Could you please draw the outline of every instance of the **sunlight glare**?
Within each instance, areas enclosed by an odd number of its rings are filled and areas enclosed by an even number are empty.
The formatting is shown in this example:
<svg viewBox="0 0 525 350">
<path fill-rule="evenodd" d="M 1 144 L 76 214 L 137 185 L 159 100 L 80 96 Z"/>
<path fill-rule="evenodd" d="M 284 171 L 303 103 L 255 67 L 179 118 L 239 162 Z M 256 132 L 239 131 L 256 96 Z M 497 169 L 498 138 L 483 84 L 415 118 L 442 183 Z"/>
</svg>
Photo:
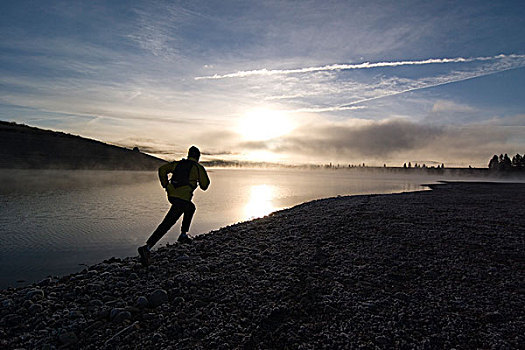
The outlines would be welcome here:
<svg viewBox="0 0 525 350">
<path fill-rule="evenodd" d="M 264 184 L 262 185 L 255 185 L 250 188 L 250 196 L 249 201 L 246 205 L 244 210 L 245 212 L 245 218 L 246 220 L 262 217 L 269 214 L 277 209 L 272 202 L 274 198 L 275 194 L 275 190 L 274 186 Z"/>
</svg>

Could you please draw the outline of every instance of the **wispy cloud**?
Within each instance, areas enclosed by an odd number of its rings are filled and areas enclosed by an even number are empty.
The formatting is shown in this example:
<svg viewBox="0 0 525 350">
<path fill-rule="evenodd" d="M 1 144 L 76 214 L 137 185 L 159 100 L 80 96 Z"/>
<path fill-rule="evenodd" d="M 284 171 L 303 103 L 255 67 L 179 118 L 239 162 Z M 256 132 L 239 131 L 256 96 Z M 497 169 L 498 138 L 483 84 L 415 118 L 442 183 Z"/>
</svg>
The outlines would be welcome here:
<svg viewBox="0 0 525 350">
<path fill-rule="evenodd" d="M 461 57 L 451 58 L 432 58 L 424 60 L 409 60 L 397 61 L 375 62 L 374 63 L 366 62 L 355 64 L 335 64 L 322 66 L 291 69 L 274 69 L 270 70 L 265 68 L 261 69 L 245 71 L 241 71 L 221 75 L 217 74 L 208 76 L 203 76 L 195 77 L 194 80 L 214 79 L 237 78 L 241 78 L 260 75 L 282 75 L 302 73 L 309 73 L 325 71 L 336 71 L 360 69 L 367 69 L 385 67 L 391 67 L 419 65 L 455 63 L 460 63 L 479 62 L 506 59 L 525 59 L 525 55 L 510 54 L 510 55 L 501 54 L 494 56 L 486 56 L 466 58 Z"/>
<path fill-rule="evenodd" d="M 350 102 L 336 107 L 340 108 L 344 108 L 355 105 L 379 99 L 398 95 L 419 90 L 440 86 L 462 81 L 473 79 L 498 73 L 509 70 L 520 68 L 525 66 L 525 60 L 522 60 L 518 62 L 505 63 L 498 65 L 486 67 L 472 71 L 461 71 L 453 72 L 449 74 L 441 76 L 428 78 L 423 78 L 412 82 L 410 87 L 403 89 L 389 92 L 372 97 Z M 520 55 L 520 57 L 525 58 L 525 55 Z"/>
<path fill-rule="evenodd" d="M 461 70 L 454 70 L 438 75 L 411 77 L 402 77 L 394 75 L 386 76 L 382 74 L 370 76 L 366 78 L 342 76 L 336 72 L 313 73 L 303 76 L 299 79 L 293 76 L 267 78 L 263 81 L 259 80 L 250 84 L 260 87 L 267 86 L 269 90 L 261 90 L 261 93 L 271 94 L 259 96 L 264 101 L 278 101 L 289 106 L 298 105 L 297 107 L 284 109 L 288 112 L 319 113 L 358 110 L 370 107 L 364 105 L 369 102 L 408 93 L 482 77 L 506 71 L 525 67 L 525 55 L 512 55 L 513 59 L 502 59 L 491 62 L 484 62 L 473 67 L 466 67 Z M 272 96 L 272 87 L 276 87 L 279 93 Z M 239 80 L 244 82 L 244 86 L 249 86 L 249 81 Z"/>
</svg>

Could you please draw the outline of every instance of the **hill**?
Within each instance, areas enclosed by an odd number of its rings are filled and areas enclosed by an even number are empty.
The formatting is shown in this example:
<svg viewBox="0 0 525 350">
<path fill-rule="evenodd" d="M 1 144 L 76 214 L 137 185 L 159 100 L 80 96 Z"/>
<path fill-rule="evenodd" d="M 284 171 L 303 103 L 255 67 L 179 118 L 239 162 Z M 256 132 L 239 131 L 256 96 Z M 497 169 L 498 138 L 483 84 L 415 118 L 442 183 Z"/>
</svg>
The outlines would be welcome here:
<svg viewBox="0 0 525 350">
<path fill-rule="evenodd" d="M 142 153 L 138 149 L 132 150 L 77 136 L 4 121 L 0 121 L 0 168 L 45 169 L 84 169 L 107 170 L 154 170 L 164 163 L 164 160 Z"/>
</svg>

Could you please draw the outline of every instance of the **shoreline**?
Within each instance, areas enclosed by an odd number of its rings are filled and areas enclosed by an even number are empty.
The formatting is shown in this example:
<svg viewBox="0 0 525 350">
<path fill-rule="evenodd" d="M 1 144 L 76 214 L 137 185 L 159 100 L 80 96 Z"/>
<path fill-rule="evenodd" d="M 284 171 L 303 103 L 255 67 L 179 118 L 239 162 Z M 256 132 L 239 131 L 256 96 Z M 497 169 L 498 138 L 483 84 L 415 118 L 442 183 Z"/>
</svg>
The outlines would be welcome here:
<svg viewBox="0 0 525 350">
<path fill-rule="evenodd" d="M 117 177 L 109 172 L 100 172 L 92 176 L 94 172 L 39 173 L 42 177 L 38 182 L 31 171 L 3 176 L 6 183 L 0 194 L 6 194 L 6 210 L 1 217 L 5 222 L 2 232 L 12 237 L 6 244 L 5 264 L 0 268 L 0 289 L 26 286 L 50 276 L 60 276 L 81 271 L 85 267 L 113 257 L 124 258 L 135 254 L 137 245 L 143 242 L 147 233 L 152 232 L 168 209 L 162 206 L 167 203 L 165 193 L 160 193 L 157 176 L 147 173 L 127 172 Z M 198 208 L 197 218 L 192 225 L 192 234 L 198 235 L 236 223 L 267 215 L 271 212 L 291 207 L 318 198 L 342 195 L 404 192 L 422 188 L 418 184 L 425 182 L 433 182 L 433 178 L 415 179 L 375 177 L 370 181 L 322 171 L 306 173 L 303 182 L 294 186 L 293 177 L 301 175 L 296 172 L 260 170 L 263 174 L 250 172 L 243 175 L 242 170 L 225 170 L 212 170 L 214 178 L 221 182 L 226 177 L 243 177 L 244 182 L 228 196 L 229 205 L 225 207 L 220 204 L 221 196 L 217 196 L 222 190 L 219 181 L 208 193 L 198 193 L 195 202 Z M 322 190 L 308 190 L 308 183 L 313 183 L 316 175 L 327 181 L 342 181 L 348 185 L 327 186 Z M 108 206 L 116 211 L 125 210 L 121 220 L 114 214 L 107 216 L 96 207 Z M 32 215 L 28 208 L 40 213 L 48 213 L 47 199 L 50 194 L 49 201 L 57 201 L 57 206 L 53 213 L 45 215 Z M 137 201 L 128 185 L 137 185 L 135 189 L 148 199 L 139 205 L 133 203 Z M 178 236 L 175 228 L 161 243 L 172 242 Z M 269 181 L 269 187 L 259 186 L 267 183 L 261 176 L 275 178 Z M 91 200 L 83 201 L 82 192 L 90 195 Z M 125 229 L 131 222 L 135 229 L 129 233 Z M 256 194 L 265 188 L 270 189 L 272 193 Z M 116 195 L 125 195 L 119 203 L 114 199 Z M 140 210 L 141 205 L 156 209 Z M 82 214 L 70 209 L 76 205 Z M 75 242 L 65 244 L 71 237 L 75 237 Z M 158 193 L 158 198 L 149 197 L 150 193 Z M 48 255 L 49 249 L 54 251 L 54 255 Z M 16 218 L 25 218 L 23 224 Z M 116 217 L 116 221 L 111 220 L 111 216 Z M 46 186 L 40 184 L 45 180 Z"/>
<path fill-rule="evenodd" d="M 74 274 L 55 279 L 46 279 L 30 286 L 5 289 L 0 292 L 0 345 L 11 347 L 46 348 L 67 347 L 92 349 L 122 347 L 162 348 L 171 345 L 177 348 L 267 348 L 288 346 L 292 348 L 391 347 L 517 347 L 525 342 L 525 319 L 522 282 L 525 274 L 519 267 L 525 260 L 524 250 L 525 215 L 521 199 L 525 194 L 525 184 L 447 182 L 442 184 L 423 185 L 433 189 L 402 193 L 336 197 L 312 201 L 273 213 L 269 216 L 228 226 L 197 237 L 191 246 L 170 245 L 154 250 L 153 265 L 146 269 L 140 266 L 136 257 L 107 260 Z"/>
</svg>

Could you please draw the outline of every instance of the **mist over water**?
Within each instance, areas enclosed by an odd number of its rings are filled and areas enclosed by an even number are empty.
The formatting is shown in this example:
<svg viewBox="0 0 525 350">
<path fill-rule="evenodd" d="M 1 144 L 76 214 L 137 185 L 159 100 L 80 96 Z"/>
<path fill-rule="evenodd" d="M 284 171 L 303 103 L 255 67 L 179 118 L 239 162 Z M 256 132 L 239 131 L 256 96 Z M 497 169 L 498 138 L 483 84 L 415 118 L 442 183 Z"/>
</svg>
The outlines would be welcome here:
<svg viewBox="0 0 525 350">
<path fill-rule="evenodd" d="M 81 270 L 84 266 L 96 263 L 113 256 L 120 257 L 135 256 L 137 247 L 143 244 L 163 218 L 170 206 L 155 172 L 113 171 L 17 170 L 0 170 L 0 287 L 23 285 L 51 275 L 60 275 Z M 364 172 L 341 170 L 311 170 L 209 169 L 211 185 L 206 193 L 196 189 L 194 199 L 197 209 L 190 231 L 190 235 L 203 234 L 227 225 L 266 215 L 274 211 L 315 199 L 343 195 L 402 192 L 424 189 L 421 185 L 449 178 L 442 175 L 430 176 Z M 180 231 L 180 220 L 156 246 L 175 242 Z"/>
</svg>

